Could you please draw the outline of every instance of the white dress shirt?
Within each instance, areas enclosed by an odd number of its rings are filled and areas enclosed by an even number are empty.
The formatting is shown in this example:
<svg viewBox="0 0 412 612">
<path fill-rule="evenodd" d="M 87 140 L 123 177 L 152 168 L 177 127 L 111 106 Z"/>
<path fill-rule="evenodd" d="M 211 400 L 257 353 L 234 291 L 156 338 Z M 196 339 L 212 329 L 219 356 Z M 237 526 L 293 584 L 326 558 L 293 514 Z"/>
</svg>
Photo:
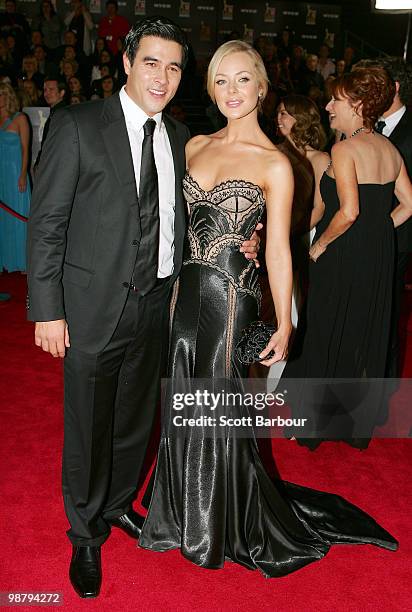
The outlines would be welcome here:
<svg viewBox="0 0 412 612">
<path fill-rule="evenodd" d="M 153 138 L 153 147 L 156 167 L 158 176 L 159 210 L 160 223 L 159 238 L 158 278 L 163 278 L 172 275 L 174 267 L 174 233 L 175 211 L 175 176 L 172 152 L 166 128 L 162 119 L 162 112 L 150 117 L 156 121 L 156 125 Z M 141 153 L 144 134 L 143 127 L 149 117 L 128 95 L 124 86 L 119 94 L 121 104 L 125 118 L 132 156 L 136 183 L 137 193 L 139 192 L 140 178 Z"/>
<path fill-rule="evenodd" d="M 379 120 L 384 121 L 386 125 L 384 127 L 382 133 L 384 136 L 389 137 L 396 127 L 406 111 L 406 107 L 405 105 L 390 115 L 386 117 L 380 117 Z"/>
<path fill-rule="evenodd" d="M 334 74 L 336 70 L 336 68 L 335 64 L 331 59 L 327 58 L 325 64 L 321 64 L 320 61 L 318 62 L 317 71 L 321 74 L 325 81 L 329 76 L 330 76 Z"/>
</svg>

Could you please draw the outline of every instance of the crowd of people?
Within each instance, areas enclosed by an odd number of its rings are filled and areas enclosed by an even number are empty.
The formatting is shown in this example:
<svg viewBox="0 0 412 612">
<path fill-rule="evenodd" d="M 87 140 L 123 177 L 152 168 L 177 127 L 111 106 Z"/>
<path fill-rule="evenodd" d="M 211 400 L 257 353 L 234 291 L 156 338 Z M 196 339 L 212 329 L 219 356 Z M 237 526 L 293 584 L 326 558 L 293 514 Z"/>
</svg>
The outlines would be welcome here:
<svg viewBox="0 0 412 612">
<path fill-rule="evenodd" d="M 118 14 L 117 0 L 106 1 L 106 14 L 100 20 L 96 27 L 88 10 L 81 0 L 74 0 L 67 15 L 57 15 L 51 0 L 39 1 L 39 12 L 37 17 L 32 20 L 30 28 L 24 16 L 17 12 L 15 0 L 7 0 L 6 11 L 0 15 L 0 79 L 8 82 L 16 89 L 22 107 L 47 105 L 43 90 L 45 79 L 52 79 L 64 86 L 66 103 L 72 104 L 109 95 L 120 88 L 126 80 L 122 60 L 123 40 L 131 26 L 127 19 Z M 111 88 L 107 86 L 105 77 L 110 77 L 112 81 Z"/>
<path fill-rule="evenodd" d="M 108 97 L 119 91 L 127 80 L 122 60 L 124 39 L 130 27 L 126 18 L 119 14 L 116 0 L 106 1 L 106 13 L 95 26 L 91 16 L 82 0 L 73 0 L 67 14 L 58 14 L 50 0 L 39 1 L 38 14 L 29 24 L 24 15 L 19 12 L 15 0 L 7 0 L 4 12 L 0 14 L 0 82 L 4 85 L 2 97 L 2 138 L 10 138 L 4 131 L 20 134 L 17 126 L 25 123 L 26 118 L 18 114 L 23 108 L 43 106 L 49 107 L 52 114 L 60 107 Z M 330 96 L 330 88 L 334 79 L 351 68 L 354 58 L 354 51 L 350 46 L 344 50 L 342 58 L 334 61 L 328 56 L 332 53 L 327 45 L 321 45 L 318 55 L 304 53 L 303 48 L 294 42 L 292 32 L 285 28 L 277 40 L 260 36 L 253 45 L 262 58 L 269 78 L 269 91 L 262 105 L 259 121 L 264 132 L 274 143 L 282 133 L 276 122 L 276 112 L 282 99 L 293 94 L 302 94 L 312 100 L 318 109 L 327 142 L 322 142 L 322 148 L 333 143 L 335 135 L 330 129 L 325 106 Z M 216 106 L 211 104 L 205 88 L 205 75 L 206 65 L 200 62 L 196 65 L 192 50 L 189 46 L 188 64 L 174 103 L 170 107 L 170 114 L 177 119 L 186 121 L 191 132 L 198 133 L 179 98 L 189 92 L 204 109 L 206 132 L 222 126 L 225 121 Z M 36 168 L 38 160 L 30 159 L 30 145 L 26 140 L 21 142 L 25 166 L 13 171 L 27 176 L 26 198 L 21 197 L 19 188 L 2 193 L 2 199 L 23 217 L 28 215 L 31 169 Z M 2 224 L 8 227 L 8 243 L 15 241 L 9 237 L 15 224 L 17 245 L 13 247 L 13 252 L 2 255 L 1 266 L 9 271 L 25 269 L 24 258 L 25 230 L 16 219 L 9 219 Z M 19 158 L 12 153 L 8 163 L 20 163 Z M 43 133 L 43 142 L 50 126 L 48 121 Z M 2 145 L 7 147 L 8 139 Z M 233 31 L 232 38 L 238 35 Z"/>
<path fill-rule="evenodd" d="M 66 104 L 77 104 L 87 100 L 106 97 L 119 90 L 126 81 L 122 58 L 124 39 L 130 27 L 128 20 L 119 13 L 117 0 L 107 0 L 106 13 L 96 25 L 82 0 L 72 0 L 68 13 L 59 15 L 50 0 L 41 0 L 38 15 L 32 19 L 30 27 L 24 15 L 18 12 L 15 0 L 7 0 L 5 13 L 0 14 L 0 79 L 11 84 L 16 91 L 22 107 L 48 105 L 43 91 L 45 80 L 52 79 L 65 91 L 64 99 Z M 285 28 L 278 38 L 258 37 L 254 45 L 264 61 L 270 83 L 270 89 L 263 108 L 263 117 L 268 123 L 268 132 L 274 134 L 273 112 L 282 97 L 288 94 L 297 93 L 309 96 L 322 110 L 322 119 L 327 127 L 325 108 L 331 81 L 352 67 L 355 50 L 348 46 L 341 56 L 333 60 L 329 57 L 332 51 L 326 44 L 322 44 L 317 55 L 306 53 L 302 47 L 294 42 L 292 32 Z M 205 66 L 201 64 L 193 78 L 198 83 L 203 83 Z M 193 73 L 193 57 L 189 57 L 188 69 Z M 192 83 L 192 90 L 202 97 L 201 88 L 194 88 Z M 234 31 L 229 37 L 240 36 Z"/>
<path fill-rule="evenodd" d="M 7 0 L 5 13 L 0 14 L 0 93 L 2 172 L 1 200 L 23 217 L 28 217 L 30 202 L 30 167 L 35 173 L 39 160 L 30 160 L 29 124 L 21 108 L 48 105 L 52 114 L 62 106 L 82 103 L 90 99 L 104 99 L 119 91 L 126 81 L 123 59 L 124 40 L 130 26 L 126 18 L 119 14 L 116 0 L 106 1 L 106 12 L 95 28 L 90 14 L 81 0 L 74 0 L 67 15 L 57 14 L 51 0 L 40 1 L 38 15 L 29 26 L 24 16 L 18 12 L 15 0 Z M 390 108 L 378 116 L 374 128 L 395 141 L 405 160 L 407 172 L 411 171 L 412 153 L 408 138 L 412 128 L 408 106 L 412 91 L 412 77 L 409 65 L 397 57 L 357 61 L 353 47 L 346 47 L 341 56 L 334 54 L 327 44 L 322 44 L 317 55 L 305 52 L 286 27 L 277 38 L 259 37 L 254 41 L 254 48 L 261 58 L 268 77 L 268 91 L 260 106 L 259 125 L 268 138 L 288 157 L 294 172 L 295 192 L 292 216 L 291 239 L 294 270 L 293 323 L 296 327 L 309 278 L 308 248 L 317 226 L 324 214 L 324 203 L 320 188 L 322 177 L 330 161 L 330 152 L 333 145 L 345 137 L 331 120 L 328 105 L 338 82 L 355 68 L 368 67 L 383 67 L 397 86 Z M 411 223 L 406 222 L 398 231 L 397 260 L 393 312 L 390 339 L 392 358 L 388 373 L 392 376 L 399 376 L 399 345 L 397 329 L 402 291 L 411 248 Z M 26 229 L 23 221 L 0 210 L 2 239 L 0 266 L 8 271 L 25 270 L 25 251 Z M 189 45 L 187 72 L 191 83 L 191 92 L 203 106 L 212 131 L 223 126 L 225 119 L 206 91 L 205 65 L 194 61 L 193 53 Z M 187 120 L 188 128 L 192 127 L 179 91 L 185 90 L 184 77 L 168 112 L 178 120 Z M 270 297 L 268 279 L 262 265 L 263 318 L 273 319 L 274 307 Z M 285 363 L 281 362 L 271 375 L 281 375 Z M 49 119 L 43 129 L 43 143 L 47 136 L 50 124 Z M 228 39 L 238 36 L 234 31 Z M 385 117 L 388 125 L 382 128 Z"/>
<path fill-rule="evenodd" d="M 2 122 L 0 136 L 4 162 L 2 172 L 7 178 L 3 182 L 1 197 L 17 214 L 28 216 L 30 200 L 30 166 L 37 167 L 39 159 L 30 161 L 29 126 L 21 108 L 48 105 L 52 114 L 60 107 L 108 97 L 119 91 L 126 81 L 123 59 L 124 40 L 130 26 L 126 18 L 119 14 L 116 0 L 106 1 L 106 13 L 96 26 L 82 0 L 73 0 L 66 15 L 58 15 L 50 0 L 41 0 L 38 14 L 29 25 L 24 15 L 18 12 L 15 0 L 7 0 L 5 13 L 0 14 L 0 109 Z M 390 58 L 357 61 L 355 50 L 348 45 L 339 56 L 325 43 L 320 46 L 318 54 L 308 53 L 295 41 L 293 33 L 286 28 L 275 38 L 258 36 L 253 45 L 262 59 L 268 78 L 268 91 L 260 107 L 259 124 L 266 136 L 284 152 L 292 164 L 296 188 L 292 216 L 292 250 L 294 261 L 293 321 L 296 326 L 308 277 L 308 245 L 325 210 L 319 182 L 329 162 L 331 147 L 344 136 L 330 121 L 327 106 L 332 96 L 336 82 L 355 67 L 368 66 L 382 66 L 397 83 L 397 91 L 390 109 L 376 120 L 381 124 L 385 116 L 394 116 L 383 133 L 389 137 L 410 101 L 412 78 L 409 66 L 400 59 Z M 25 227 L 21 220 L 3 214 L 1 267 L 9 271 L 25 269 Z M 195 62 L 189 46 L 188 67 L 192 93 L 204 107 L 211 131 L 224 125 L 225 119 L 206 91 L 205 64 Z M 399 317 L 400 299 L 410 251 L 410 222 L 399 230 L 397 293 L 392 327 L 394 331 Z M 168 112 L 177 119 L 185 121 L 196 134 L 179 93 L 182 89 L 182 83 Z M 394 356 L 390 374 L 399 375 L 397 332 L 393 331 L 390 338 Z M 402 143 L 398 142 L 409 172 L 411 168 L 411 153 L 407 139 L 403 138 Z M 273 304 L 263 290 L 263 311 L 269 319 L 273 314 Z M 410 129 L 409 111 L 401 120 L 408 134 Z M 262 288 L 269 288 L 264 272 L 261 276 Z M 47 121 L 43 131 L 43 143 L 51 123 Z M 21 152 L 12 146 L 20 141 Z M 401 138 L 395 129 L 397 141 Z M 238 36 L 234 31 L 229 38 Z"/>
</svg>

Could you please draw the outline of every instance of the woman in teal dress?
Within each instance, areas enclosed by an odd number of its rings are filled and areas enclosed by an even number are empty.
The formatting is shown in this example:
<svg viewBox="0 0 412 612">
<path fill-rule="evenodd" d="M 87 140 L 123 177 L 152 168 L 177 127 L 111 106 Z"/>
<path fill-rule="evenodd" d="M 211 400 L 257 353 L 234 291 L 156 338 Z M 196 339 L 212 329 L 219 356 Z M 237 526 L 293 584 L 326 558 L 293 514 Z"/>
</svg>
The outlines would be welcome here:
<svg viewBox="0 0 412 612">
<path fill-rule="evenodd" d="M 15 213 L 27 217 L 29 213 L 30 201 L 30 188 L 27 176 L 30 131 L 28 121 L 24 114 L 20 113 L 18 99 L 12 87 L 4 83 L 0 83 L 0 201 Z M 26 270 L 26 222 L 0 207 L 0 272 L 4 269 L 9 272 Z"/>
</svg>

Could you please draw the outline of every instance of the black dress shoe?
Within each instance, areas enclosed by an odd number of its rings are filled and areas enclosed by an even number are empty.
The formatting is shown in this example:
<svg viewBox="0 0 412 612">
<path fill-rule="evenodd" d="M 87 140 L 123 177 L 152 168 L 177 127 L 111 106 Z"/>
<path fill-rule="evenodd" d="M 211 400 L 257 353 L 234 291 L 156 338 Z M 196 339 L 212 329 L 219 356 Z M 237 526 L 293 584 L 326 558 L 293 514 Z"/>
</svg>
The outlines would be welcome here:
<svg viewBox="0 0 412 612">
<path fill-rule="evenodd" d="M 115 526 L 123 530 L 126 534 L 135 539 L 137 539 L 140 537 L 141 531 L 145 518 L 137 513 L 131 509 L 125 514 L 119 517 L 114 518 L 107 521 L 110 525 Z"/>
<path fill-rule="evenodd" d="M 71 584 L 79 596 L 83 598 L 93 598 L 99 595 L 102 580 L 101 563 L 101 552 L 100 547 L 90 546 L 73 546 L 73 550 L 69 573 Z"/>
</svg>

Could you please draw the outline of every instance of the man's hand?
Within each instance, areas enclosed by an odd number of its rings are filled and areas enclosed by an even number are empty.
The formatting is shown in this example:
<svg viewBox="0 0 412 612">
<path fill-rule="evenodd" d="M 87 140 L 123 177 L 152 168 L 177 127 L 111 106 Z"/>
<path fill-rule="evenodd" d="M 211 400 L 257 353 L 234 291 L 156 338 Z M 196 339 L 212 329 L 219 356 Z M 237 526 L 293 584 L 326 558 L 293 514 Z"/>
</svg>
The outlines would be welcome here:
<svg viewBox="0 0 412 612">
<path fill-rule="evenodd" d="M 251 237 L 251 239 L 243 242 L 240 248 L 240 252 L 244 252 L 246 259 L 253 259 L 255 264 L 256 268 L 261 267 L 257 259 L 257 254 L 259 250 L 260 244 L 260 238 L 256 232 L 264 227 L 262 223 L 258 223 Z"/>
<path fill-rule="evenodd" d="M 70 347 L 70 343 L 68 330 L 68 326 L 65 320 L 61 318 L 61 320 L 42 322 L 36 322 L 35 327 L 35 344 L 40 347 L 46 352 L 51 353 L 53 357 L 64 357 L 66 348 Z"/>
</svg>

